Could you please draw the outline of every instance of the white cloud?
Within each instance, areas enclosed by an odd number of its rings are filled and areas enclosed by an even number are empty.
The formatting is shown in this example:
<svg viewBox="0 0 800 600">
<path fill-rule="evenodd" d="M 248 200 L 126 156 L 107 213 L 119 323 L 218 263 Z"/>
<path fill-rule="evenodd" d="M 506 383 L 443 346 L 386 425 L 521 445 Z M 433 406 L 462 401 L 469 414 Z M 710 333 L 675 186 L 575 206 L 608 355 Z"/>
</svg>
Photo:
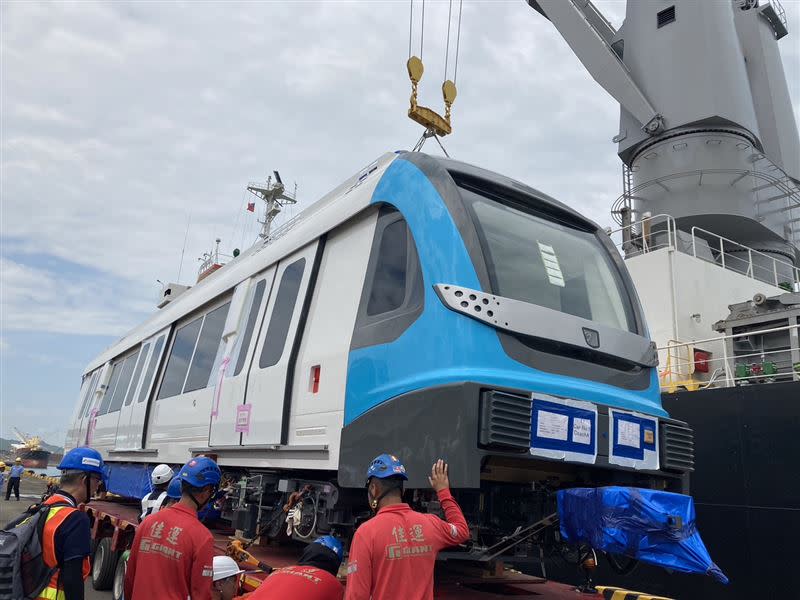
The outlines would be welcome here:
<svg viewBox="0 0 800 600">
<path fill-rule="evenodd" d="M 35 358 L 17 347 L 17 330 L 119 335 L 154 309 L 156 279 L 176 279 L 188 217 L 192 216 L 181 279 L 191 283 L 199 255 L 221 236 L 225 250 L 251 243 L 258 226 L 244 208 L 244 185 L 278 168 L 286 181 L 298 181 L 300 204 L 286 213 L 287 219 L 383 152 L 412 147 L 422 131 L 406 118 L 410 88 L 405 67 L 408 49 L 408 2 L 28 2 L 0 2 L 1 117 L 0 228 L 4 254 L 0 263 L 1 327 L 14 342 L 13 357 Z M 620 164 L 610 139 L 617 133 L 618 108 L 587 73 L 551 25 L 521 0 L 506 2 L 473 0 L 464 4 L 453 134 L 443 141 L 451 155 L 521 180 L 571 205 L 602 224 L 610 224 L 609 207 L 621 192 Z M 427 2 L 423 60 L 427 69 L 420 87 L 420 103 L 440 110 L 448 2 Z M 57 392 L 30 397 L 27 382 L 20 384 L 28 401 L 11 406 L 11 419 L 51 438 L 55 418 L 64 420 L 72 406 L 75 378 L 53 385 Z M 800 4 L 785 3 L 791 35 L 779 44 L 796 110 L 800 112 Z M 625 1 L 599 0 L 595 3 L 617 27 L 624 17 Z M 37 354 L 39 361 L 70 361 L 66 342 Z M 10 357 L 7 340 L 0 337 L 0 351 Z M 439 154 L 432 141 L 424 150 Z"/>
<path fill-rule="evenodd" d="M 144 317 L 143 306 L 135 295 L 122 284 L 108 281 L 104 278 L 82 279 L 70 274 L 60 274 L 50 270 L 31 267 L 6 258 L 0 258 L 0 278 L 2 285 L 0 310 L 3 331 L 38 331 L 85 335 L 121 335 L 135 324 L 134 317 Z M 52 360 L 43 355 L 41 360 Z"/>
<path fill-rule="evenodd" d="M 192 215 L 182 278 L 191 283 L 197 257 L 221 236 L 225 250 L 252 242 L 257 225 L 252 214 L 243 212 L 244 185 L 278 168 L 286 180 L 299 182 L 300 205 L 285 215 L 291 216 L 384 151 L 411 147 L 422 131 L 406 118 L 410 88 L 405 68 L 408 38 L 408 3 L 47 3 L 20 2 L 2 4 L 3 105 L 2 168 L 2 236 L 21 266 L 29 254 L 48 255 L 86 266 L 124 292 L 125 302 L 100 305 L 91 298 L 100 291 L 47 274 L 40 286 L 56 286 L 48 318 L 22 305 L 16 313 L 38 328 L 50 327 L 67 316 L 58 310 L 59 297 L 85 299 L 86 325 L 93 331 L 112 329 L 139 316 L 130 306 L 151 305 L 155 279 L 176 279 L 188 217 Z M 453 108 L 455 133 L 443 141 L 452 156 L 517 178 L 568 203 L 603 224 L 610 224 L 609 207 L 621 191 L 620 165 L 610 138 L 617 133 L 617 107 L 586 72 L 550 23 L 521 1 L 465 3 L 458 72 L 459 95 Z M 424 46 L 425 76 L 420 87 L 421 103 L 440 110 L 448 3 L 428 2 Z M 781 42 L 791 86 L 797 99 L 800 58 L 797 49 Z M 598 4 L 615 25 L 624 17 L 624 1 L 602 0 Z M 800 30 L 800 10 L 788 6 L 792 29 Z M 425 151 L 439 153 L 431 141 Z"/>
<path fill-rule="evenodd" d="M 14 114 L 18 117 L 34 121 L 58 124 L 76 125 L 80 124 L 77 120 L 69 116 L 62 111 L 52 106 L 42 106 L 34 104 L 17 104 L 13 110 Z"/>
</svg>

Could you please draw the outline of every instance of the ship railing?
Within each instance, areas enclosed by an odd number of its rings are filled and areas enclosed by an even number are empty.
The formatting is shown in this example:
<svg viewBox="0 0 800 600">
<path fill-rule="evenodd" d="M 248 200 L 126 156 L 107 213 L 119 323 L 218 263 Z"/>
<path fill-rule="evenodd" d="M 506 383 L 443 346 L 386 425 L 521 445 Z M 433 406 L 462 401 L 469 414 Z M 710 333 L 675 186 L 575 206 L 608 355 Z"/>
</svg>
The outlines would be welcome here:
<svg viewBox="0 0 800 600">
<path fill-rule="evenodd" d="M 666 213 L 653 216 L 648 216 L 629 225 L 615 229 L 607 229 L 606 232 L 612 240 L 615 246 L 625 258 L 647 253 L 666 248 L 674 249 L 677 244 L 675 219 Z"/>
<path fill-rule="evenodd" d="M 770 4 L 774 6 L 780 20 L 785 26 L 787 26 L 787 22 L 785 10 L 782 4 L 779 0 L 769 0 Z"/>
<path fill-rule="evenodd" d="M 800 349 L 791 345 L 791 339 L 797 339 L 800 332 L 800 323 L 786 326 L 756 330 L 686 342 L 671 340 L 664 346 L 658 348 L 660 358 L 665 356 L 664 365 L 659 371 L 661 391 L 672 392 L 683 389 L 691 391 L 713 387 L 729 387 L 757 383 L 770 383 L 778 381 L 800 381 Z M 777 348 L 730 354 L 728 345 L 735 340 L 759 335 L 780 333 L 785 332 L 787 344 Z M 721 356 L 709 356 L 701 359 L 708 367 L 707 379 L 697 371 L 698 361 L 695 355 L 695 349 L 707 352 L 710 348 L 721 348 Z M 742 367 L 737 373 L 737 366 Z"/>
<path fill-rule="evenodd" d="M 281 224 L 281 225 L 270 232 L 265 241 L 267 243 L 272 242 L 282 237 L 301 221 L 305 218 L 303 211 L 295 216 Z"/>
<path fill-rule="evenodd" d="M 782 261 L 769 254 L 762 252 L 706 230 L 698 227 L 691 227 L 691 252 L 694 257 L 740 273 L 757 280 L 779 287 L 784 284 L 788 291 L 793 291 L 796 283 L 800 282 L 800 270 L 788 261 Z"/>
<path fill-rule="evenodd" d="M 624 227 L 606 230 L 614 245 L 626 259 L 663 249 L 677 250 L 696 258 L 742 274 L 750 278 L 795 292 L 800 287 L 800 269 L 789 262 L 781 260 L 770 254 L 752 248 L 699 227 L 692 227 L 688 232 L 677 228 L 675 219 L 667 213 L 646 217 Z"/>
<path fill-rule="evenodd" d="M 204 253 L 203 257 L 198 259 L 201 263 L 198 269 L 198 276 L 201 276 L 208 271 L 219 267 L 214 265 L 223 265 L 234 258 L 232 255 L 221 253 L 217 250 L 213 252 Z"/>
<path fill-rule="evenodd" d="M 785 10 L 780 0 L 765 0 L 763 7 L 770 6 L 774 9 L 775 15 L 779 22 L 783 27 L 784 31 L 788 29 L 788 22 L 787 22 Z"/>
<path fill-rule="evenodd" d="M 663 193 L 664 186 L 670 182 L 688 179 L 696 180 L 698 186 L 703 185 L 703 181 L 708 175 L 713 179 L 730 178 L 728 183 L 731 187 L 739 185 L 753 185 L 749 192 L 756 193 L 756 201 L 757 217 L 765 217 L 776 214 L 800 210 L 800 186 L 779 166 L 762 153 L 754 153 L 751 158 L 754 168 L 750 170 L 734 169 L 705 169 L 674 173 L 645 181 L 631 188 L 632 180 L 627 182 L 623 176 L 623 193 L 612 204 L 611 213 L 614 220 L 620 225 L 624 225 L 624 209 L 630 209 L 633 215 L 640 214 L 632 205 L 633 200 L 647 203 L 647 190 L 652 187 Z M 760 198 L 761 191 L 768 194 L 779 192 L 772 196 Z M 783 205 L 778 208 L 772 208 L 778 200 Z M 762 206 L 771 209 L 762 211 Z M 636 172 L 636 166 L 630 172 Z"/>
</svg>

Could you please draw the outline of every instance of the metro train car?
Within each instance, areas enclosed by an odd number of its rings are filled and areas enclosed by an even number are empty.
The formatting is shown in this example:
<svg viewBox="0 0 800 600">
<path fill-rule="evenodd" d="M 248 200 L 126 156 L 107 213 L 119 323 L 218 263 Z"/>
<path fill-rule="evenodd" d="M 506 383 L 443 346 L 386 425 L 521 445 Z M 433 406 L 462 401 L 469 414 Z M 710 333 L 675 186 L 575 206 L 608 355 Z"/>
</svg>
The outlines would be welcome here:
<svg viewBox="0 0 800 600">
<path fill-rule="evenodd" d="M 290 496 L 303 499 L 290 515 L 289 532 L 299 540 L 351 529 L 366 508 L 364 473 L 373 456 L 386 452 L 397 455 L 408 469 L 407 498 L 416 506 L 434 508 L 427 479 L 432 462 L 440 457 L 449 462 L 451 484 L 472 526 L 483 541 L 495 539 L 552 511 L 553 491 L 564 487 L 618 484 L 685 492 L 692 465 L 692 433 L 686 424 L 671 419 L 661 406 L 656 368 L 657 359 L 632 282 L 618 252 L 602 229 L 569 207 L 517 181 L 462 163 L 414 152 L 387 153 L 307 209 L 288 225 L 178 296 L 87 365 L 66 446 L 92 445 L 110 464 L 108 491 L 131 495 L 146 493 L 144 473 L 160 462 L 177 465 L 200 453 L 215 457 L 233 489 L 217 506 L 242 531 L 276 535 L 287 528 L 282 508 Z"/>
</svg>

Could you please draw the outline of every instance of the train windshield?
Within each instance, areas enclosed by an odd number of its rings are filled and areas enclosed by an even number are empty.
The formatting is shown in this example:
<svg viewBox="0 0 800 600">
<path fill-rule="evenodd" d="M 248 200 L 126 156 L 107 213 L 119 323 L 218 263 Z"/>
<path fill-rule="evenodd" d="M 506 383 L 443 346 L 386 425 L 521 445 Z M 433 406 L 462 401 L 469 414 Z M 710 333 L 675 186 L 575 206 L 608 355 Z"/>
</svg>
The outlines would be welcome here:
<svg viewBox="0 0 800 600">
<path fill-rule="evenodd" d="M 628 294 L 617 269 L 607 251 L 594 233 L 577 229 L 547 217 L 491 199 L 461 187 L 461 194 L 477 230 L 493 293 L 502 296 L 538 305 L 594 321 L 618 329 L 636 332 L 636 327 Z"/>
</svg>

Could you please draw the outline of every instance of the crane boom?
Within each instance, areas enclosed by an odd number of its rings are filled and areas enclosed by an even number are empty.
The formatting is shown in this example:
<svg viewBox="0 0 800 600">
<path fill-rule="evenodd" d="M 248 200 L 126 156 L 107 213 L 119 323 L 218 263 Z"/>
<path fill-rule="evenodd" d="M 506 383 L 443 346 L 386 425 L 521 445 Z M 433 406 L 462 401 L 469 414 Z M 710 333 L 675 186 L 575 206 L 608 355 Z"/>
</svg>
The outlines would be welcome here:
<svg viewBox="0 0 800 600">
<path fill-rule="evenodd" d="M 13 430 L 16 436 L 19 440 L 21 442 L 24 444 L 28 441 L 27 436 L 23 433 L 17 428 L 13 426 Z"/>
<path fill-rule="evenodd" d="M 658 134 L 663 128 L 663 120 L 661 115 L 647 98 L 634 80 L 629 70 L 612 48 L 611 43 L 616 31 L 597 8 L 588 0 L 527 0 L 529 5 L 550 20 L 592 77 L 622 106 L 636 118 L 648 134 Z"/>
</svg>

